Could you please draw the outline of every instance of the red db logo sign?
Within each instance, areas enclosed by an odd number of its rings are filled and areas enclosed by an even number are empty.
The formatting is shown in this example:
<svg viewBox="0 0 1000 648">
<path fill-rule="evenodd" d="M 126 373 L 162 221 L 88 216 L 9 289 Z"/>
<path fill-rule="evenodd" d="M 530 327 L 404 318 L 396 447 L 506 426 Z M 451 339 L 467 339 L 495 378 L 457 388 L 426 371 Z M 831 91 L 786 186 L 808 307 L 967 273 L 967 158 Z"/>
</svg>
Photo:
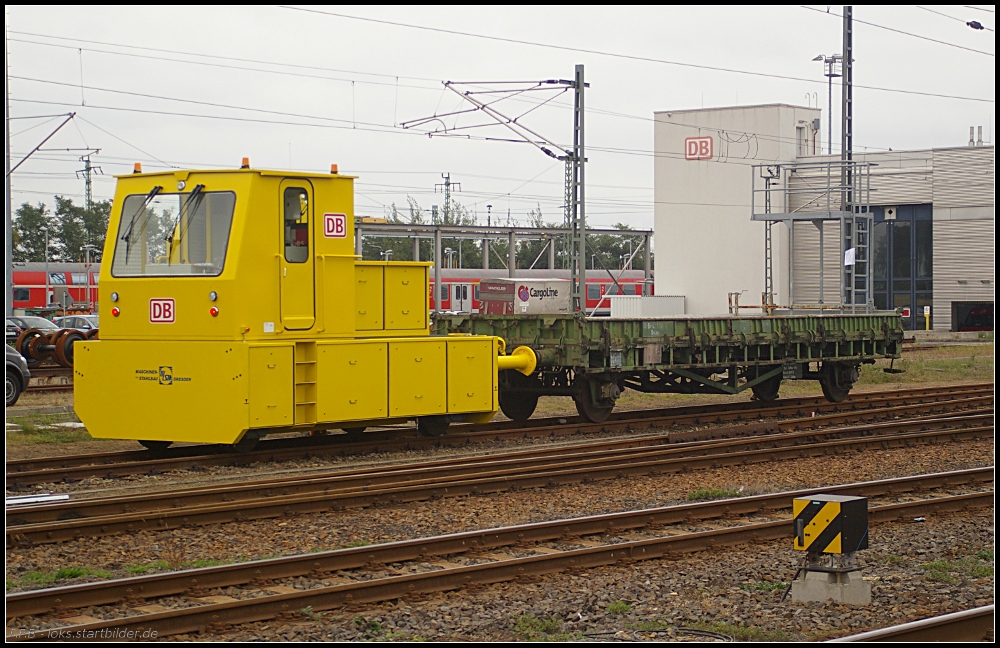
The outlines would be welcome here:
<svg viewBox="0 0 1000 648">
<path fill-rule="evenodd" d="M 713 156 L 713 141 L 710 135 L 705 137 L 694 137 L 685 139 L 685 160 L 710 160 Z"/>
<path fill-rule="evenodd" d="M 331 214 L 329 213 L 324 215 L 324 236 L 330 238 L 345 238 L 347 231 L 347 220 L 345 214 Z"/>
<path fill-rule="evenodd" d="M 175 304 L 174 299 L 150 299 L 150 322 L 155 323 L 173 323 L 175 320 Z"/>
</svg>

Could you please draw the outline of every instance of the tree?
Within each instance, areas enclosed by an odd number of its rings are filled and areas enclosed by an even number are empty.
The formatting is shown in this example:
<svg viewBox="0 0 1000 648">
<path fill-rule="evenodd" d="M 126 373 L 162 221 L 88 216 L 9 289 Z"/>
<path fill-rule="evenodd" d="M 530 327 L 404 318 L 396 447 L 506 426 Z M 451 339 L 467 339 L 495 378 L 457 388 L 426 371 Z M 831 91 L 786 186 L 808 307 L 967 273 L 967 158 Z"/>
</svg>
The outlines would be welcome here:
<svg viewBox="0 0 1000 648">
<path fill-rule="evenodd" d="M 13 242 L 13 260 L 17 262 L 44 261 L 45 257 L 46 229 L 51 227 L 51 216 L 45 204 L 40 202 L 35 207 L 25 202 L 16 210 L 14 221 L 12 225 Z"/>
<path fill-rule="evenodd" d="M 100 261 L 103 250 L 111 207 L 111 201 L 102 201 L 93 203 L 90 209 L 75 205 L 71 199 L 55 195 L 56 200 L 54 237 L 55 259 L 68 262 L 85 260 L 86 254 L 83 247 L 88 244 L 96 247 L 91 254 L 91 261 Z"/>
</svg>

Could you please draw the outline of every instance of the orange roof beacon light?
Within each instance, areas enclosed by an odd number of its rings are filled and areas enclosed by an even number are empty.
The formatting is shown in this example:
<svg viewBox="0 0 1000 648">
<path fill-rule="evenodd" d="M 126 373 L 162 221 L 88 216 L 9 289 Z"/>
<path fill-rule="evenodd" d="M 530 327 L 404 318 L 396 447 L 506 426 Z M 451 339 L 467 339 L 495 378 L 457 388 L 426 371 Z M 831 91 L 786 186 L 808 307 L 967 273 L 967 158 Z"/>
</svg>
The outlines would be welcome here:
<svg viewBox="0 0 1000 648">
<path fill-rule="evenodd" d="M 134 164 L 133 173 L 137 174 L 142 173 L 142 166 L 140 162 L 135 162 Z"/>
<path fill-rule="evenodd" d="M 248 157 L 243 157 L 242 160 L 241 169 L 248 169 L 250 168 L 249 159 Z"/>
<path fill-rule="evenodd" d="M 337 164 L 331 164 L 330 167 L 330 173 L 333 174 L 337 174 L 339 173 L 338 166 Z"/>
</svg>

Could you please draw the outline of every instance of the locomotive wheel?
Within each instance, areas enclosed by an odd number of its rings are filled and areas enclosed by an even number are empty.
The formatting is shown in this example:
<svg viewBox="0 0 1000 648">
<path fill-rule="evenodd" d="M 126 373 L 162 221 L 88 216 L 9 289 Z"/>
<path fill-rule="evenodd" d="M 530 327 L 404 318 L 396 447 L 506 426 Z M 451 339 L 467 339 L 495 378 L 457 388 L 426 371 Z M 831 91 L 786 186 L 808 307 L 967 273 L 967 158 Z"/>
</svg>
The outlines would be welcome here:
<svg viewBox="0 0 1000 648">
<path fill-rule="evenodd" d="M 848 395 L 853 385 L 853 381 L 845 381 L 841 380 L 842 376 L 838 377 L 839 368 L 836 363 L 824 363 L 820 369 L 820 376 L 819 380 L 824 396 L 831 402 L 843 402 Z M 852 374 L 855 370 L 852 367 Z"/>
<path fill-rule="evenodd" d="M 85 332 L 84 335 L 85 339 L 89 340 L 92 339 L 99 339 L 98 335 L 99 333 L 99 329 L 92 329 Z"/>
<path fill-rule="evenodd" d="M 417 422 L 418 430 L 422 436 L 434 437 L 443 435 L 446 431 L 450 424 L 448 417 L 443 415 L 437 416 L 429 416 L 417 418 Z"/>
<path fill-rule="evenodd" d="M 154 453 L 164 452 L 173 443 L 169 441 L 155 440 L 139 440 L 138 443 Z"/>
<path fill-rule="evenodd" d="M 576 382 L 577 388 L 573 396 L 578 413 L 589 422 L 596 423 L 602 423 L 608 419 L 614 408 L 613 404 L 609 406 L 598 404 L 594 399 L 592 390 L 590 386 L 590 381 L 586 379 L 581 379 Z"/>
<path fill-rule="evenodd" d="M 752 387 L 753 400 L 765 402 L 773 401 L 778 398 L 780 386 L 782 381 L 782 375 L 778 374 Z M 761 373 L 766 373 L 777 367 L 763 367 L 758 370 L 758 375 Z"/>
<path fill-rule="evenodd" d="M 74 359 L 73 348 L 74 344 L 79 341 L 85 340 L 84 334 L 77 330 L 67 330 L 61 334 L 55 344 L 55 348 L 54 355 L 57 362 L 63 367 L 72 368 Z"/>
<path fill-rule="evenodd" d="M 522 424 L 527 421 L 536 409 L 539 397 L 536 393 L 508 390 L 501 386 L 498 397 L 500 408 L 504 415 L 517 423 Z M 515 371 L 507 371 L 507 384 L 516 389 L 529 387 L 533 378 Z"/>
<path fill-rule="evenodd" d="M 29 328 L 20 333 L 15 343 L 15 348 L 26 360 L 29 365 L 37 365 L 40 361 L 32 356 L 30 348 L 32 341 L 45 335 L 41 330 L 33 328 Z M 36 346 L 39 343 L 35 342 Z"/>
</svg>

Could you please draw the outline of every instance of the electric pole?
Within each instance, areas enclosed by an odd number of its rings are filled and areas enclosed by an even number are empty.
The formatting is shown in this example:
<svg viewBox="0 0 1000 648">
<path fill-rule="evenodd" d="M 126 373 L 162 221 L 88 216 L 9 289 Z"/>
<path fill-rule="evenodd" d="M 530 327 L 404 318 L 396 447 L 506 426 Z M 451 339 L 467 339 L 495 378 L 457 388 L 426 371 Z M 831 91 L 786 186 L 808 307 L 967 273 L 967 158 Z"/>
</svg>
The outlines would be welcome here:
<svg viewBox="0 0 1000 648">
<path fill-rule="evenodd" d="M 92 179 L 92 173 L 96 172 L 100 174 L 104 174 L 100 166 L 92 166 L 90 159 L 92 155 L 100 154 L 100 149 L 92 149 L 78 159 L 84 163 L 84 169 L 77 171 L 77 177 L 83 177 L 85 182 L 85 207 L 87 211 L 91 211 L 93 204 Z"/>
</svg>

